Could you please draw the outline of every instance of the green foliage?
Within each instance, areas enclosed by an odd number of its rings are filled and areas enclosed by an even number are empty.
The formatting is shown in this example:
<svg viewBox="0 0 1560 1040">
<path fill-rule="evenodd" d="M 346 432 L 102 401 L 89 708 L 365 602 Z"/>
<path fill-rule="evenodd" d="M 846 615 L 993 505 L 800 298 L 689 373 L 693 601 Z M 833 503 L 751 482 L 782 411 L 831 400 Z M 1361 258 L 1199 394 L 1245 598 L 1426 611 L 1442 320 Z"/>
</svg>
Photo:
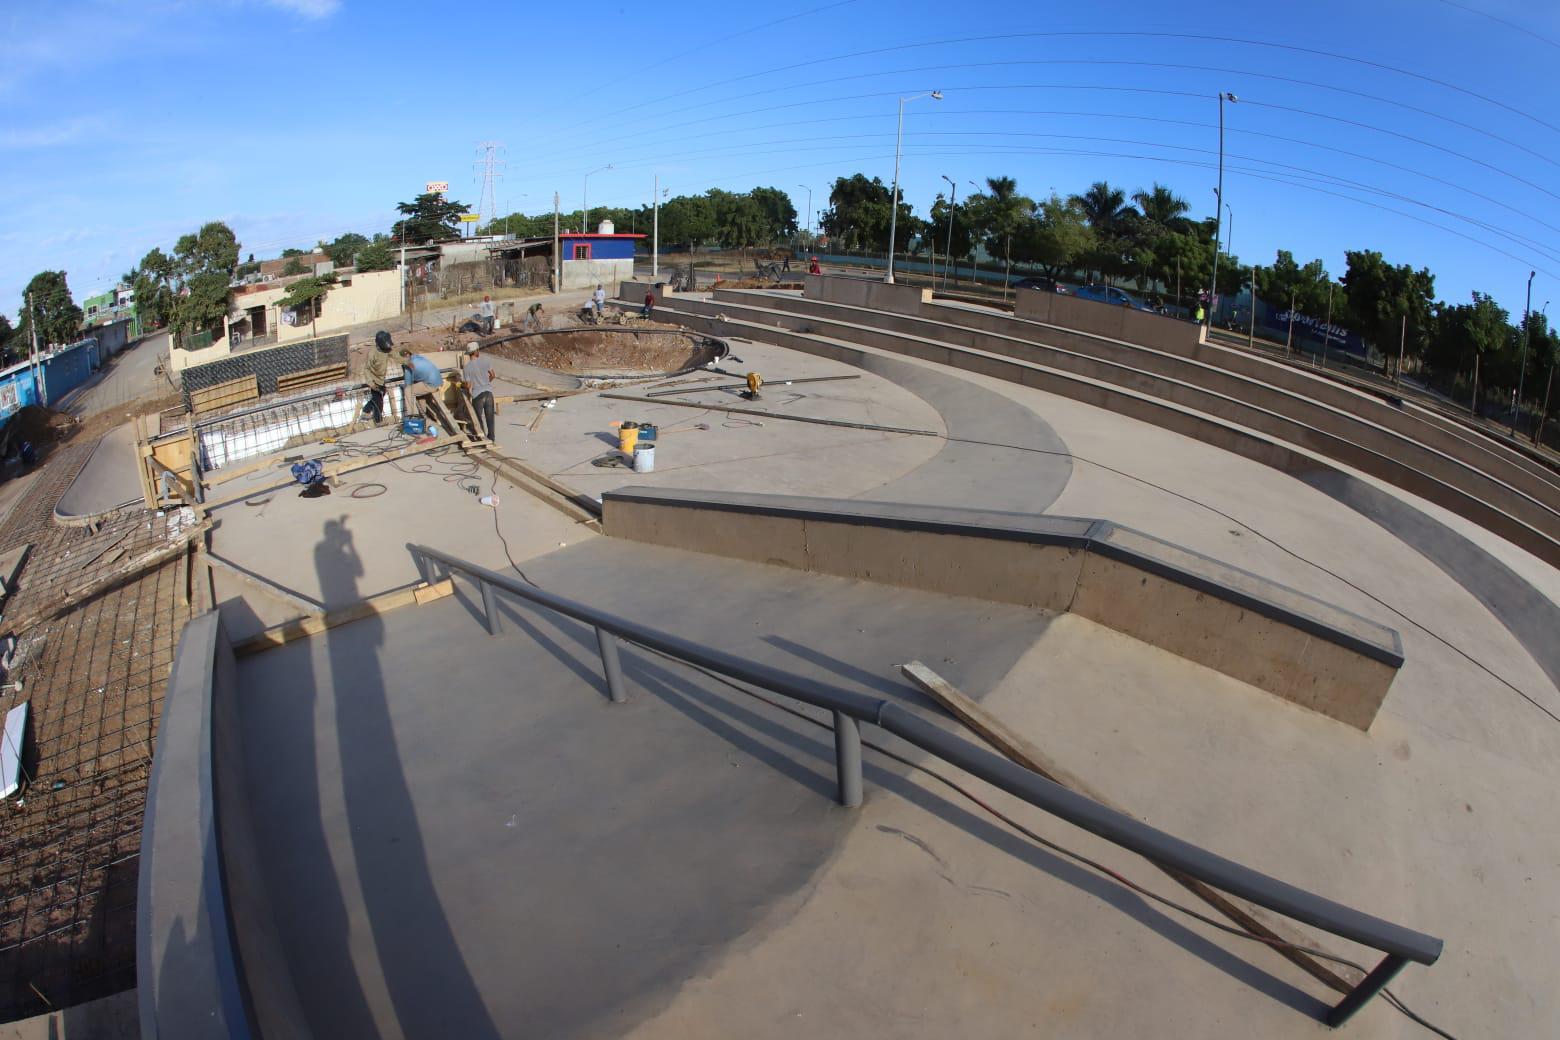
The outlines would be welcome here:
<svg viewBox="0 0 1560 1040">
<path fill-rule="evenodd" d="M 1426 268 L 1416 271 L 1408 265 L 1394 266 L 1385 262 L 1382 253 L 1367 250 L 1345 252 L 1346 272 L 1341 281 L 1346 293 L 1342 310 L 1345 322 L 1383 354 L 1396 355 L 1403 319 L 1407 317 L 1408 355 L 1414 357 L 1422 356 L 1431 332 L 1431 317 L 1434 298 L 1434 277 Z"/>
<path fill-rule="evenodd" d="M 819 223 L 825 233 L 849 247 L 886 251 L 893 214 L 891 187 L 883 184 L 880 178 L 868 179 L 858 172 L 849 178 L 837 178 L 830 193 L 830 208 L 823 213 Z M 903 251 L 911 239 L 921 234 L 924 224 L 901 197 L 898 209 L 895 250 Z"/>
<path fill-rule="evenodd" d="M 403 239 L 408 244 L 421 244 L 459 238 L 459 216 L 469 212 L 469 206 L 448 200 L 442 195 L 435 193 L 418 194 L 412 202 L 398 203 L 396 209 L 404 216 L 391 227 L 391 238 Z"/>
<path fill-rule="evenodd" d="M 1054 193 L 1050 198 L 1033 207 L 1025 220 L 1013 237 L 1012 256 L 1016 261 L 1041 265 L 1048 277 L 1056 278 L 1064 268 L 1072 266 L 1092 251 L 1095 243 L 1093 230 L 1089 227 L 1083 208 L 1073 199 L 1064 200 Z"/>
<path fill-rule="evenodd" d="M 673 243 L 687 243 L 696 246 L 713 241 L 718 233 L 715 204 L 709 196 L 680 196 L 671 199 L 660 207 L 660 233 L 662 242 Z"/>
<path fill-rule="evenodd" d="M 279 302 L 281 306 L 292 308 L 302 308 L 313 301 L 324 297 L 335 283 L 335 279 L 330 275 L 322 276 L 310 275 L 290 283 Z"/>
<path fill-rule="evenodd" d="M 363 273 L 393 269 L 396 265 L 397 259 L 393 241 L 381 234 L 376 234 L 374 239 L 357 251 L 354 262 L 356 270 Z"/>
<path fill-rule="evenodd" d="M 1278 250 L 1274 265 L 1257 268 L 1256 284 L 1258 296 L 1277 308 L 1286 309 L 1292 304 L 1299 313 L 1325 319 L 1329 284 L 1331 278 L 1322 261 L 1317 258 L 1301 268 L 1289 250 Z"/>
<path fill-rule="evenodd" d="M 174 286 L 175 262 L 159 248 L 154 248 L 142 258 L 131 283 L 135 294 L 137 310 L 144 326 L 148 328 L 165 326 L 172 321 L 177 300 Z"/>
<path fill-rule="evenodd" d="M 172 323 L 181 336 L 219 326 L 227 314 L 231 280 L 238 261 L 239 247 L 234 233 L 221 221 L 204 224 L 196 233 L 182 236 L 176 243 L 173 262 L 173 275 L 179 292 L 174 298 Z"/>
<path fill-rule="evenodd" d="M 288 259 L 288 263 L 283 268 L 281 274 L 284 276 L 293 276 L 305 274 L 308 270 L 303 263 L 299 260 L 296 255 Z"/>
<path fill-rule="evenodd" d="M 717 239 L 724 248 L 747 248 L 769 239 L 770 229 L 768 217 L 751 195 L 730 193 L 714 188 L 707 194 L 713 207 Z"/>
<path fill-rule="evenodd" d="M 965 205 L 951 204 L 949 200 L 939 193 L 930 210 L 929 232 L 936 235 L 943 253 L 959 258 L 968 257 L 974 248 L 974 230 Z M 953 220 L 950 227 L 950 215 Z"/>
<path fill-rule="evenodd" d="M 323 248 L 336 267 L 345 267 L 353 265 L 357 253 L 369 244 L 370 240 L 365 236 L 354 232 L 349 232 L 340 236 Z"/>
<path fill-rule="evenodd" d="M 287 259 L 307 255 L 307 251 L 302 249 L 289 247 L 285 248 L 281 251 L 280 258 Z"/>
<path fill-rule="evenodd" d="M 24 294 L 24 307 L 18 333 L 29 350 L 35 327 L 38 348 L 72 343 L 78 338 L 83 312 L 73 301 L 64 271 L 44 271 L 34 276 L 28 284 Z"/>
<path fill-rule="evenodd" d="M 788 194 L 774 187 L 755 187 L 747 195 L 761 212 L 764 223 L 764 241 L 771 241 L 796 235 L 798 228 L 798 214 Z"/>
</svg>

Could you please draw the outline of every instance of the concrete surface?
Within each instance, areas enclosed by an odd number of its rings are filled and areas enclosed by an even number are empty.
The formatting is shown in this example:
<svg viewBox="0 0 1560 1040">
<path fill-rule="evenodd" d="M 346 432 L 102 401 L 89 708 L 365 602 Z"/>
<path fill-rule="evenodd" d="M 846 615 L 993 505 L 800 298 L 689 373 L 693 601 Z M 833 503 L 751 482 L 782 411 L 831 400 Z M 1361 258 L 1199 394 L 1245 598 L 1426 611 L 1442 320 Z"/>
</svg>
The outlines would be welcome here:
<svg viewBox="0 0 1560 1040">
<path fill-rule="evenodd" d="M 59 517 L 80 520 L 113 510 L 121 506 L 144 502 L 143 494 L 137 472 L 138 460 L 136 455 L 134 426 L 128 423 L 111 431 L 100 440 L 89 459 L 54 508 Z"/>
<path fill-rule="evenodd" d="M 149 334 L 114 357 L 111 365 L 94 380 L 79 388 L 61 402 L 58 409 L 83 418 L 143 397 L 164 395 L 172 392 L 173 388 L 167 378 L 155 372 L 160 356 L 169 351 L 169 335 L 165 331 Z"/>
<path fill-rule="evenodd" d="M 17 505 L 26 494 L 38 476 L 39 470 L 35 468 L 0 482 L 0 525 L 3 525 Z"/>
<path fill-rule="evenodd" d="M 141 1037 L 136 991 L 132 989 L 94 1001 L 29 1019 L 0 1024 L 0 1040 L 137 1040 Z"/>
<path fill-rule="evenodd" d="M 724 951 L 748 945 L 807 893 L 858 816 L 833 804 L 832 741 L 827 732 L 743 698 L 681 667 L 625 649 L 630 701 L 613 707 L 604 698 L 590 629 L 515 606 L 506 609 L 507 635 L 488 637 L 465 596 L 355 624 L 239 662 L 255 824 L 283 935 L 293 953 L 293 975 L 317 1036 L 613 1036 L 655 1011 Z M 929 656 L 971 690 L 989 689 L 1048 622 L 1033 612 L 797 574 L 601 539 L 532 562 L 527 573 L 542 586 L 732 651 L 864 690 L 908 691 L 892 678 L 896 661 Z M 341 559 L 352 547 L 328 542 L 314 547 L 321 574 L 347 574 Z M 330 594 L 353 595 L 353 578 Z"/>
</svg>

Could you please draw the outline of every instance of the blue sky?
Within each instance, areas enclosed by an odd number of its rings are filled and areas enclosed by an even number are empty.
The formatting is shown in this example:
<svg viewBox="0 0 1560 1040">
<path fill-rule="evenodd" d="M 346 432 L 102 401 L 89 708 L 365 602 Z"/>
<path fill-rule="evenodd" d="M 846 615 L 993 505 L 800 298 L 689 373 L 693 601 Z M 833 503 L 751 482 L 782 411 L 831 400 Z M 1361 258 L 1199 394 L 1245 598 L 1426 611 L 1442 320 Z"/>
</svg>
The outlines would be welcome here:
<svg viewBox="0 0 1560 1040">
<path fill-rule="evenodd" d="M 345 232 L 387 230 L 395 205 L 432 180 L 449 180 L 453 197 L 475 203 L 477 142 L 505 143 L 499 211 L 577 207 L 588 170 L 591 205 L 648 203 L 655 174 L 672 194 L 773 185 L 823 210 L 832 177 L 857 171 L 892 178 L 896 97 L 941 88 L 946 98 L 907 106 L 904 195 L 923 214 L 949 175 L 963 196 L 988 175 L 1009 174 L 1029 196 L 1080 191 L 1101 177 L 1129 190 L 1159 180 L 1212 216 L 1218 90 L 1242 98 L 1226 110 L 1226 197 L 1234 212 L 1232 249 L 1245 261 L 1269 262 L 1279 247 L 1343 273 L 1343 250 L 1369 247 L 1436 273 L 1439 296 L 1456 301 L 1481 288 L 1520 313 L 1526 273 L 1537 267 L 1533 306 L 1560 297 L 1560 126 L 1554 71 L 1560 59 L 1560 6 L 1504 0 L 1324 0 L 1303 4 L 1119 2 L 1104 8 L 828 0 L 702 9 L 637 4 L 403 3 L 398 0 L 5 0 L 0 15 L 0 162 L 12 189 L 0 212 L 0 307 L 15 318 L 24 284 L 37 270 L 64 268 L 78 299 L 110 285 L 144 253 L 211 219 L 225 219 L 257 257 Z"/>
</svg>

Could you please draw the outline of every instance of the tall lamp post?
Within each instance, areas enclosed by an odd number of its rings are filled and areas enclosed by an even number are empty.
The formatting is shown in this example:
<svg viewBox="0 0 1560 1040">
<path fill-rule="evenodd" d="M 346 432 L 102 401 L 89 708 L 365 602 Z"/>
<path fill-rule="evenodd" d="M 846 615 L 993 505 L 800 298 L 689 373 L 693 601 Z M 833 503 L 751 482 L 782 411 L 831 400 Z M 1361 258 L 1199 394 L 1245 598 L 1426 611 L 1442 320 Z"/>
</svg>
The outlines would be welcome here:
<svg viewBox="0 0 1560 1040">
<path fill-rule="evenodd" d="M 1530 270 L 1530 275 L 1527 281 L 1523 328 L 1523 345 L 1519 370 L 1519 384 L 1516 395 L 1513 399 L 1513 404 L 1511 416 L 1511 435 L 1515 438 L 1517 420 L 1525 378 L 1525 363 L 1530 331 L 1531 293 L 1532 283 L 1536 273 Z"/>
<path fill-rule="evenodd" d="M 812 196 L 812 189 L 807 185 L 799 184 L 797 185 L 807 191 L 807 242 L 809 251 L 812 247 L 812 241 L 813 213 L 811 200 Z"/>
<path fill-rule="evenodd" d="M 1238 102 L 1237 96 L 1231 92 L 1222 92 L 1217 95 L 1219 104 L 1219 144 L 1217 201 L 1216 208 L 1216 234 L 1212 284 L 1210 290 L 1208 316 L 1209 328 L 1212 329 L 1214 307 L 1217 291 L 1217 277 L 1219 252 L 1222 234 L 1222 212 L 1223 198 L 1222 194 L 1224 165 L 1224 105 L 1226 101 L 1233 104 Z"/>
<path fill-rule="evenodd" d="M 888 248 L 888 258 L 885 282 L 890 284 L 894 283 L 894 256 L 897 231 L 897 207 L 899 199 L 899 181 L 902 151 L 903 121 L 904 106 L 907 102 L 929 97 L 934 100 L 942 101 L 943 95 L 941 91 L 935 90 L 925 93 L 899 99 L 894 179 L 891 206 L 891 224 Z"/>
<path fill-rule="evenodd" d="M 948 271 L 952 257 L 951 251 L 954 215 L 956 205 L 957 183 L 946 175 L 941 177 L 950 184 L 950 194 L 948 232 L 945 253 L 944 278 L 944 291 L 948 286 Z"/>
<path fill-rule="evenodd" d="M 605 166 L 589 172 L 584 175 L 582 191 L 582 226 L 580 230 L 582 234 L 588 234 L 588 178 L 596 173 L 608 171 L 613 169 L 612 163 Z"/>
</svg>

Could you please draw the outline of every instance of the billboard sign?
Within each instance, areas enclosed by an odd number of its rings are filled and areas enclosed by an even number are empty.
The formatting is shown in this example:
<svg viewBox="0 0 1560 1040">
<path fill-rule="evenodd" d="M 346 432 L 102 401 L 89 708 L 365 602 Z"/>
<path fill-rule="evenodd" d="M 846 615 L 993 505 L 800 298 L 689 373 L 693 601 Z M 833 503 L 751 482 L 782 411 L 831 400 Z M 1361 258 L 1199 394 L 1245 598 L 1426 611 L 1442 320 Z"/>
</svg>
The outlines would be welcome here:
<svg viewBox="0 0 1560 1040">
<path fill-rule="evenodd" d="M 467 213 L 459 215 L 459 221 L 463 223 L 473 223 L 477 222 L 481 219 L 480 214 Z"/>
<path fill-rule="evenodd" d="M 425 183 L 425 193 L 432 194 L 443 194 L 448 192 L 450 184 L 446 181 L 430 181 Z"/>
</svg>

